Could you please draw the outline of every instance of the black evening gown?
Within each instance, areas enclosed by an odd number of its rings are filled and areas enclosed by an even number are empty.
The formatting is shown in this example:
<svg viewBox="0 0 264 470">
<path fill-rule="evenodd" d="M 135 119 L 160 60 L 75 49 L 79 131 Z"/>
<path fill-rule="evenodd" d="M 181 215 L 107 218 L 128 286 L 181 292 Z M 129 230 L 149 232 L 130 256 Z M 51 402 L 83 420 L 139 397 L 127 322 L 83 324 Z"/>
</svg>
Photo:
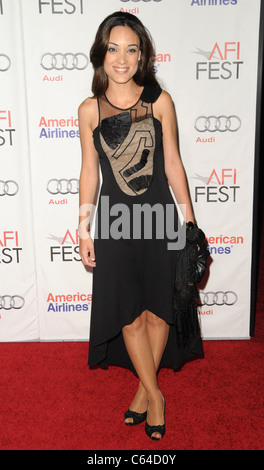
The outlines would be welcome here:
<svg viewBox="0 0 264 470">
<path fill-rule="evenodd" d="M 99 112 L 99 122 L 93 134 L 95 147 L 98 151 L 103 182 L 101 186 L 96 216 L 96 231 L 94 239 L 96 266 L 93 270 L 93 285 L 88 362 L 90 366 L 106 367 L 110 365 L 125 367 L 136 373 L 125 347 L 122 332 L 124 326 L 133 322 L 145 309 L 165 320 L 170 326 L 168 341 L 160 365 L 177 371 L 186 361 L 203 355 L 202 342 L 200 332 L 193 335 L 183 345 L 179 339 L 180 320 L 176 321 L 173 311 L 174 278 L 177 267 L 176 250 L 168 250 L 168 242 L 172 241 L 166 230 L 166 222 L 173 223 L 174 231 L 177 232 L 178 222 L 177 210 L 165 174 L 161 122 L 153 116 L 153 105 L 162 91 L 160 87 L 145 86 L 139 100 L 131 107 L 127 109 L 118 108 L 109 102 L 105 95 L 97 99 Z M 169 205 L 173 212 L 165 212 Z M 139 208 L 144 208 L 140 217 Z"/>
</svg>

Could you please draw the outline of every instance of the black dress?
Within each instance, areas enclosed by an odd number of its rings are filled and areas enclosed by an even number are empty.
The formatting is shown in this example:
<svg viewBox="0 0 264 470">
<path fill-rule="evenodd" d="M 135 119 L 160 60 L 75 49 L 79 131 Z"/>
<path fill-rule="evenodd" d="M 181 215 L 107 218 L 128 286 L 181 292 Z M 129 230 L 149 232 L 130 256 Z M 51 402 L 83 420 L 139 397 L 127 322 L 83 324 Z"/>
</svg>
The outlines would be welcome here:
<svg viewBox="0 0 264 470">
<path fill-rule="evenodd" d="M 157 100 L 162 90 L 158 87 L 145 86 L 139 99 L 135 105 L 127 109 L 118 108 L 111 104 L 105 95 L 98 99 L 99 122 L 94 132 L 94 143 L 99 155 L 103 181 L 100 191 L 96 219 L 96 231 L 94 239 L 96 266 L 93 270 L 93 286 L 88 365 L 106 367 L 111 364 L 128 368 L 135 371 L 124 344 L 122 333 L 123 326 L 131 323 L 146 309 L 165 320 L 170 326 L 168 342 L 159 367 L 167 367 L 178 370 L 186 360 L 202 355 L 202 345 L 200 333 L 194 335 L 183 345 L 179 339 L 180 322 L 175 317 L 173 310 L 174 280 L 176 265 L 176 250 L 168 250 L 168 242 L 172 242 L 171 233 L 167 234 L 166 226 L 170 226 L 173 218 L 173 228 L 177 233 L 178 221 L 177 210 L 165 174 L 161 122 L 154 117 L 152 104 Z M 173 210 L 167 212 L 168 207 Z"/>
</svg>

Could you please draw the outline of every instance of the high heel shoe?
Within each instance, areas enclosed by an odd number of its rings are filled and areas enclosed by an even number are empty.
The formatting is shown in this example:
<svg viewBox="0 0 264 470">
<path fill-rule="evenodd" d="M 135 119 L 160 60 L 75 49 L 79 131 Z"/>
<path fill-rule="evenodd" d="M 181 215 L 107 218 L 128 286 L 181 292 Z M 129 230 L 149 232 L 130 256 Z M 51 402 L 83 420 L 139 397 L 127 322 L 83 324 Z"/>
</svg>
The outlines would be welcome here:
<svg viewBox="0 0 264 470">
<path fill-rule="evenodd" d="M 143 413 L 138 413 L 129 409 L 128 409 L 124 415 L 124 419 L 131 418 L 133 419 L 133 422 L 126 422 L 124 421 L 126 425 L 131 426 L 139 424 L 146 420 L 147 415 L 147 411 Z"/>
<path fill-rule="evenodd" d="M 164 437 L 166 430 L 165 423 L 162 425 L 152 425 L 154 426 L 149 425 L 147 421 L 146 420 L 145 427 L 145 431 L 148 436 L 149 437 L 153 440 L 159 441 L 160 440 Z M 160 438 L 153 436 L 154 433 L 158 433 L 162 436 Z M 165 414 L 165 400 L 163 396 L 162 394 L 162 396 L 164 404 L 164 416 Z"/>
</svg>

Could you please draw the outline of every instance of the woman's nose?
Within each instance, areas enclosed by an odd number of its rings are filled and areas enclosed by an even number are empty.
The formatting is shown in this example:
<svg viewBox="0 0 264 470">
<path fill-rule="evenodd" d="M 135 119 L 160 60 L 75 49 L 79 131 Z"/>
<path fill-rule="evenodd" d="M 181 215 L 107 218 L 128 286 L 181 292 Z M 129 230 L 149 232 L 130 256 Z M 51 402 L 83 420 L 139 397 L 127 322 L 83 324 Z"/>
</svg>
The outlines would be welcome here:
<svg viewBox="0 0 264 470">
<path fill-rule="evenodd" d="M 126 55 L 125 51 L 119 51 L 118 57 L 117 61 L 118 59 L 118 62 L 122 64 L 126 62 Z"/>
</svg>

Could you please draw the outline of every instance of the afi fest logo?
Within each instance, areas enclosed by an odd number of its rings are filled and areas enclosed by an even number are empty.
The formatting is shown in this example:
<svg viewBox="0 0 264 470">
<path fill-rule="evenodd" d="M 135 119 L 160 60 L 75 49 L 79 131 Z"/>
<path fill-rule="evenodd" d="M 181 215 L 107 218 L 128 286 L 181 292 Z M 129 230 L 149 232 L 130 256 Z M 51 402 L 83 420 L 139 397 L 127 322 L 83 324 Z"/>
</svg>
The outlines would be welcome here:
<svg viewBox="0 0 264 470">
<path fill-rule="evenodd" d="M 13 145 L 13 134 L 15 130 L 12 125 L 11 112 L 10 110 L 0 110 L 0 146 L 8 145 L 11 146 Z"/>
<path fill-rule="evenodd" d="M 8 264 L 13 262 L 16 263 L 20 263 L 20 252 L 22 251 L 22 247 L 19 246 L 19 235 L 18 231 L 3 231 L 0 235 L 0 263 L 3 263 Z"/>
<path fill-rule="evenodd" d="M 241 67 L 243 63 L 240 59 L 240 42 L 228 42 L 220 43 L 216 42 L 211 50 L 207 51 L 197 47 L 194 53 L 204 57 L 206 60 L 196 62 L 196 80 L 204 79 L 215 80 L 224 79 L 222 80 L 235 79 L 240 79 Z"/>
<path fill-rule="evenodd" d="M 50 246 L 50 262 L 59 261 L 66 262 L 81 261 L 79 254 L 79 236 L 78 229 L 71 231 L 68 228 L 62 238 L 54 235 L 50 235 L 50 239 L 58 244 Z"/>
<path fill-rule="evenodd" d="M 237 169 L 223 168 L 225 169 L 219 170 L 213 169 L 209 177 L 205 177 L 196 174 L 194 178 L 204 182 L 205 185 L 195 186 L 195 202 L 203 201 L 204 202 L 215 203 L 219 202 L 223 203 L 230 202 L 237 202 L 237 193 L 240 188 L 237 184 Z"/>
<path fill-rule="evenodd" d="M 55 0 L 38 0 L 39 14 L 52 13 L 50 14 L 56 15 L 60 15 L 64 14 L 66 15 L 79 14 L 83 14 L 84 10 L 83 6 L 84 2 L 83 0 L 59 0 L 61 1 Z"/>
</svg>

